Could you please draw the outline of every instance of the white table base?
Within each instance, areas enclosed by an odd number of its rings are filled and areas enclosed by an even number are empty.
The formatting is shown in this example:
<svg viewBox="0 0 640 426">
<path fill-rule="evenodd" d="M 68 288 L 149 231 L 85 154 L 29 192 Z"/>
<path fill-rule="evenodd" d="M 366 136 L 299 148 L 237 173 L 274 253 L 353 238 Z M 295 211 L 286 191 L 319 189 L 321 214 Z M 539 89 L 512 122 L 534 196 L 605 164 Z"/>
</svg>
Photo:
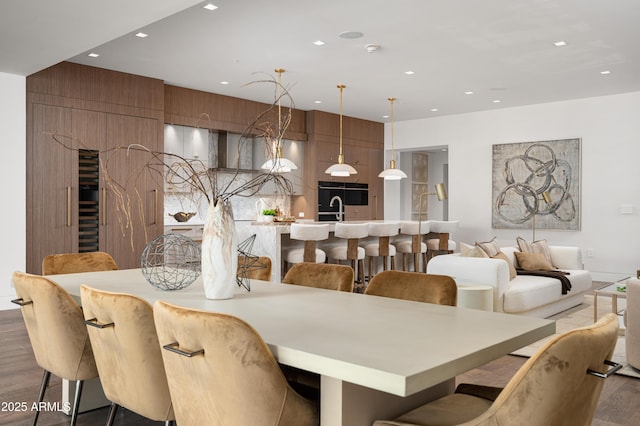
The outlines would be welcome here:
<svg viewBox="0 0 640 426">
<path fill-rule="evenodd" d="M 361 386 L 323 375 L 321 379 L 320 395 L 321 401 L 320 426 L 371 426 L 375 420 L 392 419 L 404 413 L 425 403 L 452 393 L 455 387 L 455 379 L 451 379 L 440 384 L 407 397 L 402 397 Z"/>
</svg>

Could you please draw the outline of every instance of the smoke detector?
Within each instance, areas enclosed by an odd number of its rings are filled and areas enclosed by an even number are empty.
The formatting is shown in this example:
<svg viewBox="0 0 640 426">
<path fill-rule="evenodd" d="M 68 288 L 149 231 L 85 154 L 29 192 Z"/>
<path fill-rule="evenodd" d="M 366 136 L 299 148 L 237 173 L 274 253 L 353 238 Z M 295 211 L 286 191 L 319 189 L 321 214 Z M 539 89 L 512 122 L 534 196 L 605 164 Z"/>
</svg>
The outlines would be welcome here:
<svg viewBox="0 0 640 426">
<path fill-rule="evenodd" d="M 369 53 L 373 53 L 377 52 L 380 48 L 380 45 L 374 44 L 368 44 L 364 46 L 364 47 L 368 54 Z"/>
</svg>

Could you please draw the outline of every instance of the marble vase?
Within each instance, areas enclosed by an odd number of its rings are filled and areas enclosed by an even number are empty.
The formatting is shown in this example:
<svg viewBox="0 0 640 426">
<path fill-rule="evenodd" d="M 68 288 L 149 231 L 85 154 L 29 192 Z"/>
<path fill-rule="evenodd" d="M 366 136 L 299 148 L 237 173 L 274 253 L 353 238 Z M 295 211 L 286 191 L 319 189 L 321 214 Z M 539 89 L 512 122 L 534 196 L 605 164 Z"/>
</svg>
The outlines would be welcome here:
<svg viewBox="0 0 640 426">
<path fill-rule="evenodd" d="M 211 299 L 229 299 L 233 297 L 236 286 L 237 265 L 238 261 L 236 232 L 232 209 L 230 202 L 219 199 L 210 201 L 205 220 L 202 242 L 202 253 L 201 266 L 204 289 L 206 298 Z"/>
</svg>

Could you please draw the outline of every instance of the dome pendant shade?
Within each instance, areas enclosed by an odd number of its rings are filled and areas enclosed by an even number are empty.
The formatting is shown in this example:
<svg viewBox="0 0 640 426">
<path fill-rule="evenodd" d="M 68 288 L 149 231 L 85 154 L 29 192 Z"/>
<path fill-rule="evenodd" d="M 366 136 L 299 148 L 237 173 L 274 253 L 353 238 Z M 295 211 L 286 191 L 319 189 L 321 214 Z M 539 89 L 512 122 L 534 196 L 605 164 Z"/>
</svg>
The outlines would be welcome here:
<svg viewBox="0 0 640 426">
<path fill-rule="evenodd" d="M 274 159 L 270 159 L 261 165 L 261 169 L 271 172 L 276 173 L 283 173 L 290 172 L 298 168 L 292 161 L 282 156 L 282 147 L 280 143 L 278 143 L 277 153 Z"/>
<path fill-rule="evenodd" d="M 387 180 L 399 180 L 407 177 L 406 173 L 399 169 L 396 169 L 395 164 L 395 160 L 390 160 L 390 167 L 382 171 L 378 176 Z"/>
</svg>

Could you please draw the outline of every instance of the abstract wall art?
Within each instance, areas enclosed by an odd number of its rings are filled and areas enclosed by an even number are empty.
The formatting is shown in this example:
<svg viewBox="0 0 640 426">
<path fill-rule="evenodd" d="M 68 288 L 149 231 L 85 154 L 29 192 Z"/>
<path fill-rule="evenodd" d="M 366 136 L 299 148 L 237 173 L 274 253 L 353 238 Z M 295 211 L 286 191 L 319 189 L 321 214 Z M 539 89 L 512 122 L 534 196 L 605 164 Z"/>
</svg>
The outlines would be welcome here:
<svg viewBox="0 0 640 426">
<path fill-rule="evenodd" d="M 571 139 L 553 140 L 493 145 L 492 202 L 493 200 L 492 227 L 502 229 L 533 229 L 580 230 L 581 218 L 581 139 Z"/>
</svg>

